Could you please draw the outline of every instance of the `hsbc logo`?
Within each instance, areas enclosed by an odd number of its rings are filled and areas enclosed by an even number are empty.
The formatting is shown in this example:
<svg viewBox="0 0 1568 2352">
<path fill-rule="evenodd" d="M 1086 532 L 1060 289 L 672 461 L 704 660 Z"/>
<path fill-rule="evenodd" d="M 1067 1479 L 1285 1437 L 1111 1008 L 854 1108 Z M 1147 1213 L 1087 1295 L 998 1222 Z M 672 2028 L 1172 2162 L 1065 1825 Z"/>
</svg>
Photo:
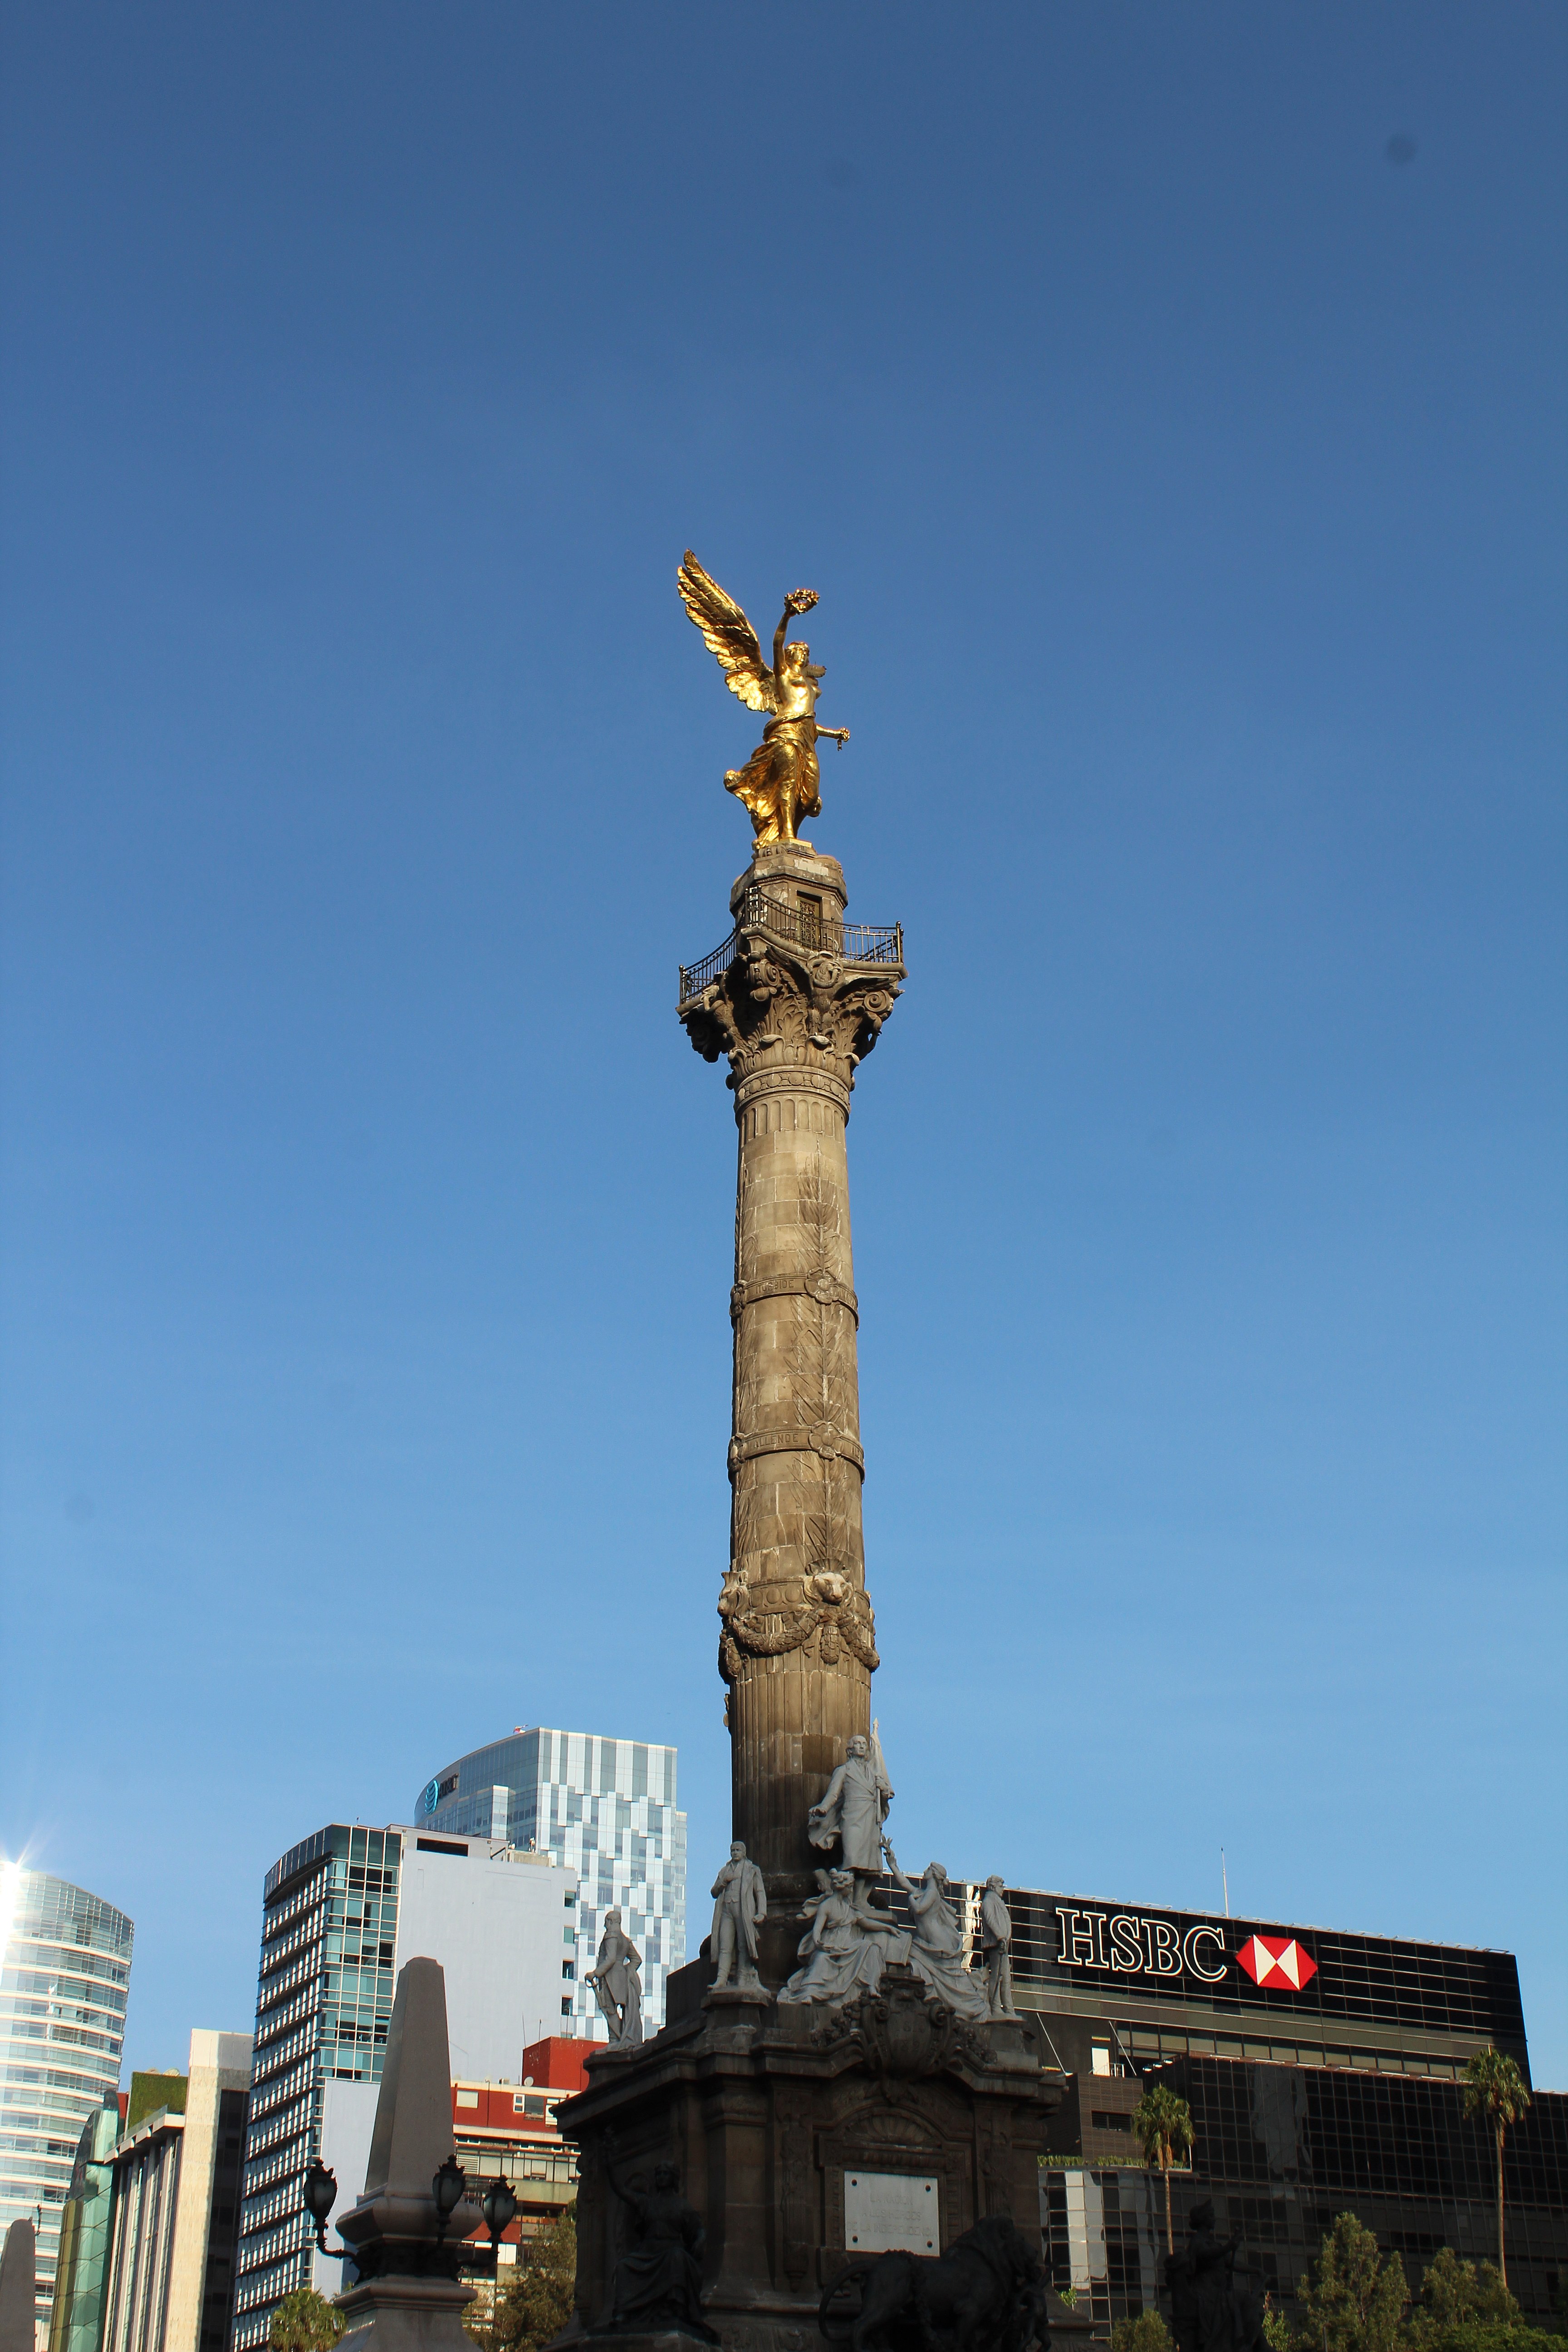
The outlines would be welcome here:
<svg viewBox="0 0 1568 2352">
<path fill-rule="evenodd" d="M 1218 1984 L 1227 1976 L 1230 1958 L 1226 1932 L 1209 1922 L 1198 1921 L 1181 1928 L 1168 1918 L 1084 1909 L 1062 1906 L 1057 1911 L 1059 1926 L 1058 1966 L 1160 1979 L 1193 1978 L 1205 1984 Z M 1300 1990 L 1318 1971 L 1316 1961 L 1294 1937 L 1254 1934 L 1235 1955 L 1238 1966 L 1260 1989 Z"/>
<path fill-rule="evenodd" d="M 1255 1935 L 1242 1947 L 1237 1957 L 1241 1969 L 1262 1989 L 1301 1990 L 1317 1972 L 1317 1963 L 1295 1938 Z"/>
</svg>

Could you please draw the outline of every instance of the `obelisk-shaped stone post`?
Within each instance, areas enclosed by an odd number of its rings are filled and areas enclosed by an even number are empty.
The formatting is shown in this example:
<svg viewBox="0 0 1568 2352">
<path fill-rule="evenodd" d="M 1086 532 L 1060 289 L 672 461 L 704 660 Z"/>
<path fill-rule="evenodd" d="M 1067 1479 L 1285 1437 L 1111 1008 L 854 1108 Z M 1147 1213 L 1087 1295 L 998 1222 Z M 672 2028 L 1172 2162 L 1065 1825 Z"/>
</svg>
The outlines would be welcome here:
<svg viewBox="0 0 1568 2352">
<path fill-rule="evenodd" d="M 36 2306 L 36 2252 L 34 2224 L 29 2221 L 19 2218 L 9 2224 L 0 2256 L 0 2352 L 35 2352 L 37 2318 Z"/>
<path fill-rule="evenodd" d="M 760 847 L 730 895 L 736 928 L 727 947 L 681 976 L 680 1018 L 705 1059 L 729 1058 L 739 1135 L 734 1283 L 731 1559 L 719 1605 L 732 1754 L 733 1831 L 766 1874 L 772 1903 L 808 1890 L 810 1870 L 826 1858 L 806 1843 L 805 1822 L 852 1735 L 869 1730 L 869 1678 L 878 1662 L 864 1570 L 855 1297 L 846 1138 L 856 1067 L 873 1045 L 905 976 L 899 928 L 846 927 L 844 878 L 837 861 L 796 840 Z"/>
<path fill-rule="evenodd" d="M 449 2048 L 443 1969 L 433 1958 L 416 1958 L 407 1962 L 397 1978 L 363 2192 L 336 2225 L 360 2264 L 361 2279 L 336 2300 L 346 2319 L 345 2352 L 473 2352 L 460 2316 L 473 2294 L 457 2277 L 461 2242 L 481 2221 L 479 2207 L 464 2199 L 442 2228 L 431 2187 L 435 2173 L 454 2151 Z"/>
</svg>

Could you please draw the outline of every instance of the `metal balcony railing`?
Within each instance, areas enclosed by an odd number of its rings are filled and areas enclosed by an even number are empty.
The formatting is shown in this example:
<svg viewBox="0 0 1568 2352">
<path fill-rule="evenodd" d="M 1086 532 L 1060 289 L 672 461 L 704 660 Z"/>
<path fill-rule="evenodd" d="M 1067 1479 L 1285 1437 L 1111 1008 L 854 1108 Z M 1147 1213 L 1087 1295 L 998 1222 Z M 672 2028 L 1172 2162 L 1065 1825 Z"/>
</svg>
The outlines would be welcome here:
<svg viewBox="0 0 1568 2352">
<path fill-rule="evenodd" d="M 900 966 L 902 962 L 902 925 L 846 924 L 815 908 L 805 908 L 771 898 L 759 885 L 749 887 L 734 929 L 723 943 L 697 965 L 679 968 L 679 1005 L 691 1002 L 725 970 L 735 956 L 742 929 L 759 929 L 806 949 L 836 955 L 847 963 Z"/>
</svg>

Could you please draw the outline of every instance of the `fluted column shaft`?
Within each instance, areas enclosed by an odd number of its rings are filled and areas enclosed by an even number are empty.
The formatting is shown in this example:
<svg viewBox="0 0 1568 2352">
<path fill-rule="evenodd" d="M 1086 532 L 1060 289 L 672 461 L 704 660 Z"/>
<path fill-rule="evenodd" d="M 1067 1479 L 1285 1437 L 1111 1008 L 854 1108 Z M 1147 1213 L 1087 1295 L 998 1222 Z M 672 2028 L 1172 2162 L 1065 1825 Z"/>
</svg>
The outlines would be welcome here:
<svg viewBox="0 0 1568 2352">
<path fill-rule="evenodd" d="M 733 1831 L 780 1891 L 820 1860 L 805 1840 L 805 1819 L 854 1733 L 868 1730 L 875 1636 L 864 1578 L 857 1337 L 846 1134 L 855 1068 L 873 1044 L 903 976 L 889 938 L 879 946 L 843 929 L 844 883 L 837 863 L 795 842 L 762 848 L 731 896 L 737 921 L 733 955 L 722 972 L 680 1006 L 694 1045 L 710 1059 L 729 1055 L 739 1136 L 735 1251 L 731 1560 L 719 1604 L 732 1753 Z"/>
</svg>

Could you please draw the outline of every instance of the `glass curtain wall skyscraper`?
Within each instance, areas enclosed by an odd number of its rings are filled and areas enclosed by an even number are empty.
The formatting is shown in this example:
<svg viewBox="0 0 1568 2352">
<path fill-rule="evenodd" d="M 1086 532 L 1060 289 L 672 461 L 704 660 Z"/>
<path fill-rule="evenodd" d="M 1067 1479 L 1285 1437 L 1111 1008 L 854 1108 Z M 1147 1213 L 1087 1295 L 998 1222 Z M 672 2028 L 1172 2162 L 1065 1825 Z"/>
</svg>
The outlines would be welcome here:
<svg viewBox="0 0 1568 2352">
<path fill-rule="evenodd" d="M 15 2219 L 40 2220 L 37 2254 L 37 2316 L 47 2324 L 55 2285 L 62 2218 L 84 2126 L 118 2091 L 133 1932 L 132 1920 L 100 1897 L 43 1872 L 0 1862 L 0 2235 Z"/>
<path fill-rule="evenodd" d="M 102 2336 L 103 2306 L 111 2246 L 114 2175 L 110 2160 L 121 2132 L 119 2101 L 111 2093 L 84 2125 L 64 2207 L 47 2352 L 99 2352 Z"/>
<path fill-rule="evenodd" d="M 666 1979 L 686 1958 L 686 1816 L 677 1809 L 676 1748 L 547 1727 L 528 1727 L 457 1759 L 432 1776 L 417 1800 L 416 1818 L 422 1825 L 531 1845 L 579 1874 L 576 1989 L 568 2032 L 600 2038 L 605 2031 L 585 1976 L 592 1969 L 605 1911 L 619 1907 L 625 1931 L 642 1955 L 643 2008 L 649 2033 L 664 2023 Z"/>
<path fill-rule="evenodd" d="M 394 1992 L 394 1956 L 402 1843 L 400 1832 L 333 1824 L 286 1852 L 267 1874 L 235 2309 L 236 2352 L 266 2344 L 272 2309 L 286 2292 L 311 2284 L 314 2235 L 300 2203 L 304 2176 L 319 2149 L 324 2079 L 379 2082 Z"/>
</svg>

